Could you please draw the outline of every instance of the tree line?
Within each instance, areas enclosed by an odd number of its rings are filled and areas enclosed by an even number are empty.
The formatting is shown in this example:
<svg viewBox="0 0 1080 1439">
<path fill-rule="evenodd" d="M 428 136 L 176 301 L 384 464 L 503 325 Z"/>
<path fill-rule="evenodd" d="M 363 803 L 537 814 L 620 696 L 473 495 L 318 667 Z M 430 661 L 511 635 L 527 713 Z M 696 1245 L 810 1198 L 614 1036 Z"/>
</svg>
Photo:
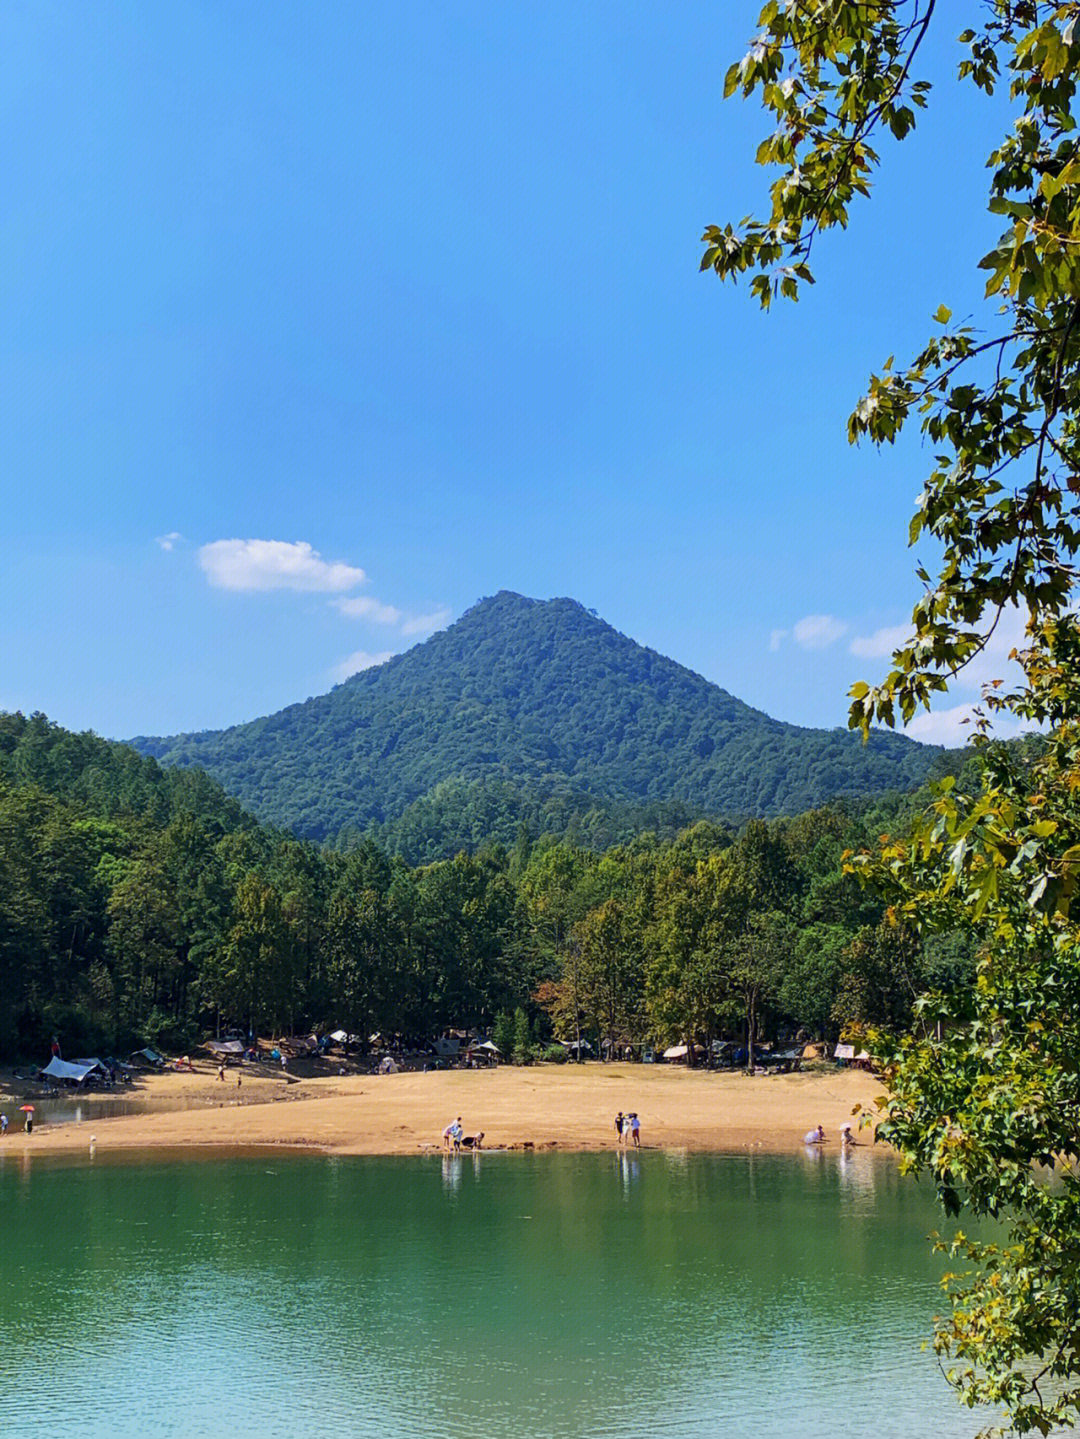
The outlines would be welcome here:
<svg viewBox="0 0 1080 1439">
<path fill-rule="evenodd" d="M 41 716 L 0 715 L 0 1053 L 6 1058 L 41 1053 L 51 1032 L 64 1032 L 71 1051 L 113 1051 L 145 1042 L 188 1047 L 226 1023 L 273 1034 L 327 1026 L 424 1038 L 448 1025 L 487 1027 L 521 1009 L 535 1036 L 633 1042 L 706 1042 L 721 1034 L 753 1039 L 786 1028 L 832 1037 L 852 1022 L 904 1024 L 920 991 L 966 972 L 970 956 L 946 941 L 918 941 L 912 928 L 886 923 L 882 905 L 844 872 L 844 852 L 866 846 L 910 808 L 910 799 L 831 806 L 787 820 L 749 822 L 741 831 L 701 821 L 669 841 L 649 831 L 602 853 L 522 828 L 512 846 L 494 844 L 418 867 L 362 838 L 343 852 L 259 824 L 198 770 L 171 769 L 94 736 L 70 734 Z"/>
</svg>

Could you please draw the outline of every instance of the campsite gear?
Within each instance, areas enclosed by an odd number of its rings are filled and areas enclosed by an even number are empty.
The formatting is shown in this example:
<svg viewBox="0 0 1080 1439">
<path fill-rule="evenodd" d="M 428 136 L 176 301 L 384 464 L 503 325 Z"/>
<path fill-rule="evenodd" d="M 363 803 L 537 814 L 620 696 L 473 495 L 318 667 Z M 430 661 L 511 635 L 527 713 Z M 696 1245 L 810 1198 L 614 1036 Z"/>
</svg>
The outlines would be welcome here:
<svg viewBox="0 0 1080 1439">
<path fill-rule="evenodd" d="M 26 1112 L 33 1113 L 35 1108 L 33 1105 L 26 1104 L 20 1107 L 22 1112 Z"/>
</svg>

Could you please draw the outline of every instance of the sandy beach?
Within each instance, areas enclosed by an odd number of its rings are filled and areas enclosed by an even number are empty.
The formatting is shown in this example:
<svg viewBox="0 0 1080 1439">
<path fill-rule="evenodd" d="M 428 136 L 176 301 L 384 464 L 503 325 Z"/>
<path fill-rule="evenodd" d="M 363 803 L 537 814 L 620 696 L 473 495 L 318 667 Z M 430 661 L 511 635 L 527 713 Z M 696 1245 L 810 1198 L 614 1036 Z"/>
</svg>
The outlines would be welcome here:
<svg viewBox="0 0 1080 1439">
<path fill-rule="evenodd" d="M 86 1150 L 93 1134 L 98 1154 L 164 1149 L 192 1154 L 273 1146 L 354 1155 L 417 1155 L 441 1147 L 442 1128 L 460 1114 L 466 1135 L 484 1131 L 484 1147 L 596 1150 L 615 1146 L 614 1116 L 621 1108 L 640 1114 L 642 1147 L 727 1152 L 755 1149 L 785 1153 L 799 1146 L 806 1131 L 821 1122 L 831 1146 L 838 1145 L 840 1127 L 859 1105 L 873 1109 L 882 1085 L 866 1072 L 826 1070 L 748 1078 L 744 1073 L 687 1071 L 676 1067 L 594 1063 L 581 1066 L 501 1067 L 493 1070 L 320 1077 L 289 1083 L 273 1072 L 245 1068 L 240 1089 L 233 1069 L 219 1082 L 216 1070 L 202 1064 L 195 1073 L 149 1073 L 119 1093 L 85 1096 L 80 1101 L 90 1122 L 49 1123 L 42 1101 L 33 1134 L 24 1134 L 19 1106 L 29 1097 L 27 1087 L 4 1078 L 0 1106 L 12 1122 L 0 1153 L 72 1153 Z"/>
</svg>

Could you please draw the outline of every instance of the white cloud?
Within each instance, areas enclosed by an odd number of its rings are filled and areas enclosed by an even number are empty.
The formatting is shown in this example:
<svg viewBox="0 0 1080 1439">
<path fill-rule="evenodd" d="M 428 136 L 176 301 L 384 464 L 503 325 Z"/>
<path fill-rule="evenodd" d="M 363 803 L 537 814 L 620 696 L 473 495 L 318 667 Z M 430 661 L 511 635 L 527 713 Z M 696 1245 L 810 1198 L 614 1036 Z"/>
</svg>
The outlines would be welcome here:
<svg viewBox="0 0 1080 1439">
<path fill-rule="evenodd" d="M 340 682 L 359 672 L 381 665 L 394 656 L 394 651 L 373 653 L 360 650 L 351 654 L 336 665 L 332 672 L 335 679 Z"/>
<path fill-rule="evenodd" d="M 250 539 L 229 539 L 203 545 L 198 552 L 199 564 L 213 586 L 238 591 L 266 591 L 280 589 L 310 592 L 346 591 L 363 582 L 365 576 L 362 569 L 339 562 L 328 562 L 308 543 Z"/>
<path fill-rule="evenodd" d="M 788 636 L 790 632 L 785 629 L 774 629 L 770 631 L 769 644 L 769 651 L 774 652 L 779 650 L 783 642 Z"/>
<path fill-rule="evenodd" d="M 452 613 L 449 608 L 442 608 L 426 615 L 415 616 L 405 621 L 401 627 L 403 634 L 408 635 L 429 634 L 446 626 L 451 619 Z"/>
<path fill-rule="evenodd" d="M 905 735 L 925 743 L 955 747 L 964 745 L 974 732 L 972 716 L 976 707 L 974 703 L 964 703 L 949 708 L 928 713 L 922 713 L 913 718 L 905 728 Z"/>
<path fill-rule="evenodd" d="M 342 597 L 331 602 L 340 613 L 348 618 L 359 619 L 368 619 L 379 624 L 396 624 L 404 617 L 399 609 L 391 605 L 384 604 L 370 596 Z"/>
<path fill-rule="evenodd" d="M 792 636 L 796 644 L 805 649 L 814 650 L 826 648 L 844 635 L 848 628 L 846 623 L 830 615 L 815 614 L 807 616 L 796 622 L 792 629 Z"/>
<path fill-rule="evenodd" d="M 1026 644 L 1026 616 L 1013 607 L 1004 611 L 984 649 L 960 672 L 952 683 L 956 687 L 980 693 L 984 686 L 995 680 L 1004 680 L 1009 688 L 1024 682 L 1024 674 L 1018 663 L 1008 658 L 1013 649 L 1022 650 Z"/>
<path fill-rule="evenodd" d="M 868 659 L 887 658 L 904 645 L 912 638 L 912 627 L 909 623 L 895 626 L 880 628 L 869 635 L 853 637 L 849 647 L 850 653 L 857 657 Z"/>
<path fill-rule="evenodd" d="M 1023 649 L 1026 643 L 1024 614 L 1012 607 L 1003 612 L 984 649 L 950 681 L 950 694 L 979 696 L 946 708 L 918 715 L 906 726 L 905 734 L 928 743 L 958 745 L 965 743 L 975 730 L 970 718 L 980 704 L 983 688 L 1000 679 L 1004 692 L 1021 686 L 1025 679 L 1021 665 L 1009 658 L 1011 651 Z M 986 712 L 991 721 L 991 732 L 996 738 L 1007 739 L 1029 730 L 1030 726 L 1009 715 Z"/>
<path fill-rule="evenodd" d="M 976 731 L 973 717 L 978 702 L 960 704 L 946 709 L 917 715 L 905 728 L 904 733 L 911 738 L 927 743 L 956 747 L 964 745 Z M 995 739 L 1009 739 L 1025 732 L 1030 732 L 1030 727 L 1007 715 L 991 714 L 984 710 L 991 722 L 990 732 Z"/>
<path fill-rule="evenodd" d="M 174 531 L 162 536 L 156 537 L 156 542 L 163 551 L 170 552 L 174 549 L 177 544 L 183 541 L 182 533 Z"/>
</svg>

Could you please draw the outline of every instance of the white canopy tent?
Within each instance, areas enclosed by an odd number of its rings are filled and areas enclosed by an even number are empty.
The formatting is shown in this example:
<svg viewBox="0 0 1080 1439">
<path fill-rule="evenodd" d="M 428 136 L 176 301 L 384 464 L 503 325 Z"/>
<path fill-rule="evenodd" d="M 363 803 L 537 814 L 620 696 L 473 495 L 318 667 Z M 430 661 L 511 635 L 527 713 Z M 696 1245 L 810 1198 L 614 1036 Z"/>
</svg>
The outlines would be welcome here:
<svg viewBox="0 0 1080 1439">
<path fill-rule="evenodd" d="M 84 1082 L 88 1076 L 101 1066 L 97 1060 L 86 1060 L 74 1062 L 65 1061 L 54 1056 L 48 1065 L 40 1071 L 41 1075 L 49 1078 L 78 1083 Z"/>
</svg>

